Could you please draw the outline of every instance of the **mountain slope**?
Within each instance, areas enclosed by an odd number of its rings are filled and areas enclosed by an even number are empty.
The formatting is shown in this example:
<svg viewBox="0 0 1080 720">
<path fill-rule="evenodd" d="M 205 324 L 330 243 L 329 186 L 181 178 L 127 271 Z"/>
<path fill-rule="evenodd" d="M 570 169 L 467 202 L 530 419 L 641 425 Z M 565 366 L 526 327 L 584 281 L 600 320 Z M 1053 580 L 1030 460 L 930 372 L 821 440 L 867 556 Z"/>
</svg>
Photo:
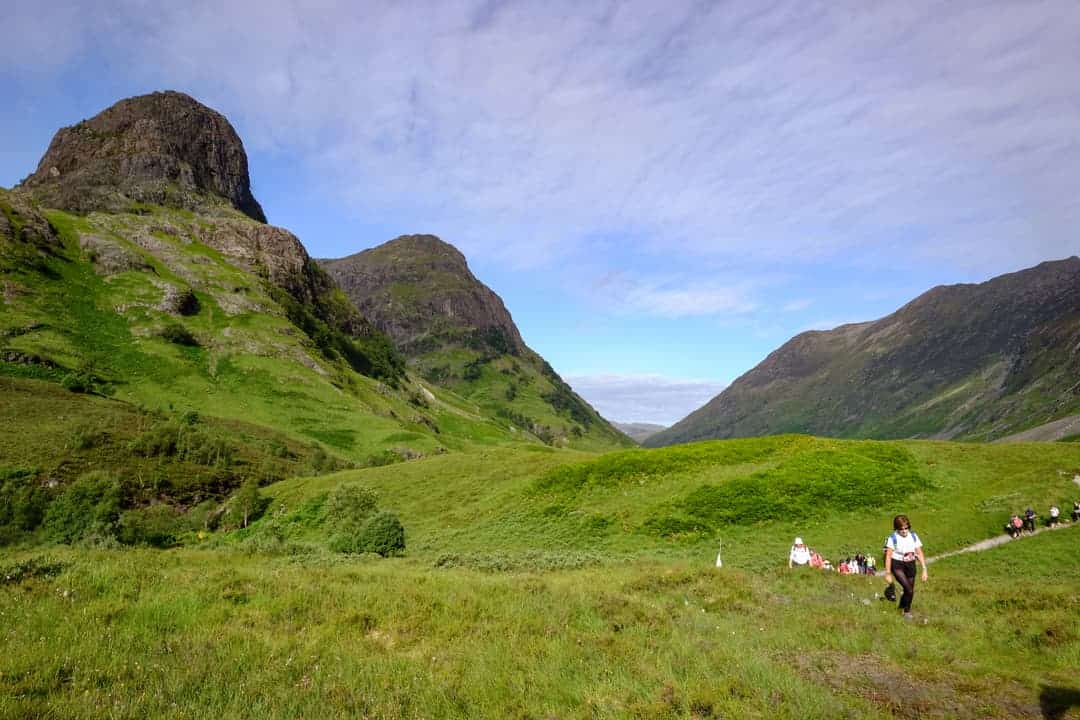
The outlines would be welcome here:
<svg viewBox="0 0 1080 720">
<path fill-rule="evenodd" d="M 648 439 L 646 444 L 655 447 L 694 440 L 796 432 L 845 437 L 920 437 L 994 439 L 1074 413 L 1080 408 L 1080 258 L 1074 257 L 991 279 L 985 283 L 936 287 L 881 320 L 797 335 L 705 405 L 669 429 Z"/>
<path fill-rule="evenodd" d="M 37 171 L 14 190 L 0 190 L 0 375 L 52 381 L 152 410 L 244 420 L 310 443 L 317 442 L 346 459 L 361 462 L 390 449 L 408 456 L 518 439 L 501 420 L 486 417 L 475 403 L 426 387 L 410 376 L 390 340 L 365 319 L 289 231 L 266 224 L 250 190 L 246 157 L 235 131 L 222 116 L 180 93 L 159 93 L 123 101 L 94 118 L 58 132 Z"/>
<path fill-rule="evenodd" d="M 433 235 L 408 235 L 342 259 L 318 261 L 368 319 L 391 337 L 408 359 L 411 368 L 428 380 L 476 402 L 489 414 L 497 416 L 551 444 L 568 444 L 578 447 L 609 447 L 631 443 L 568 386 L 543 358 L 527 347 L 500 297 L 473 275 L 462 252 Z"/>
</svg>

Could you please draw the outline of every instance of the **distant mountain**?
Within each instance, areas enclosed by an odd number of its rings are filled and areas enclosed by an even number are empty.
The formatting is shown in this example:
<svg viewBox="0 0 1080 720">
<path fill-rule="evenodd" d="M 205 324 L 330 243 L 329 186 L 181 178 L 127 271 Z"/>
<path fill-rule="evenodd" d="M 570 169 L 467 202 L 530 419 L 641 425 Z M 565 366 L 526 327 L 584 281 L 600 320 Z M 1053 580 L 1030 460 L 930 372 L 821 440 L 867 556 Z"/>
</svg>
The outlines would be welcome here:
<svg viewBox="0 0 1080 720">
<path fill-rule="evenodd" d="M 642 443 L 649 437 L 666 429 L 666 426 L 648 423 L 625 423 L 613 422 L 612 424 L 619 430 L 638 443 Z"/>
<path fill-rule="evenodd" d="M 399 350 L 408 358 L 410 368 L 428 380 L 476 402 L 486 411 L 550 443 L 573 443 L 577 445 L 629 444 L 629 440 L 604 419 L 566 384 L 546 361 L 527 346 L 500 297 L 473 275 L 462 252 L 434 235 L 407 235 L 345 258 L 319 260 L 320 265 L 341 286 L 363 315 L 394 340 Z"/>
<path fill-rule="evenodd" d="M 1073 257 L 976 283 L 934 288 L 883 319 L 795 336 L 701 408 L 667 430 L 649 438 L 645 444 L 654 447 L 697 440 L 797 432 L 840 437 L 922 437 L 991 440 L 1077 413 L 1080 408 L 1080 258 Z"/>
</svg>

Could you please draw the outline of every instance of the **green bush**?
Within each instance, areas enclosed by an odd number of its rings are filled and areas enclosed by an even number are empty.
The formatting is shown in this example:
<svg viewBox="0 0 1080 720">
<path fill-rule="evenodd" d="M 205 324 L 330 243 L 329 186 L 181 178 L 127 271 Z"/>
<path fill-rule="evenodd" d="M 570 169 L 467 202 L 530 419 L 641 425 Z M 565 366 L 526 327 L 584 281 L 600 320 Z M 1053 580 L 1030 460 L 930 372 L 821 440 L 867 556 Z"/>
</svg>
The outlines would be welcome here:
<svg viewBox="0 0 1080 720">
<path fill-rule="evenodd" d="M 179 427 L 170 423 L 156 426 L 141 435 L 130 443 L 129 449 L 134 454 L 146 457 L 171 457 L 177 453 L 177 440 L 179 432 Z"/>
<path fill-rule="evenodd" d="M 400 554 L 405 548 L 404 528 L 396 516 L 388 512 L 379 512 L 377 508 L 378 496 L 371 489 L 358 485 L 341 485 L 328 495 L 325 504 L 325 523 L 332 533 L 329 545 L 333 551 L 352 554 L 373 553 L 385 556 Z"/>
<path fill-rule="evenodd" d="M 327 522 L 336 529 L 348 532 L 356 532 L 377 509 L 378 497 L 375 492 L 366 487 L 358 485 L 341 485 L 334 489 L 327 498 L 325 506 Z"/>
<path fill-rule="evenodd" d="M 330 543 L 331 550 L 352 554 L 372 553 L 387 557 L 401 554 L 405 549 L 405 533 L 404 528 L 397 516 L 392 513 L 383 511 L 373 515 L 354 532 L 340 532 L 333 536 Z"/>
<path fill-rule="evenodd" d="M 64 490 L 49 506 L 44 519 L 44 528 L 49 538 L 61 542 L 70 543 L 91 535 L 106 537 L 114 536 L 122 502 L 121 486 L 118 480 L 104 472 L 94 471 L 82 475 Z"/>
<path fill-rule="evenodd" d="M 0 469 L 0 527 L 8 527 L 10 532 L 4 534 L 10 541 L 18 535 L 35 529 L 42 523 L 49 501 L 49 493 L 37 482 L 37 471 L 29 468 L 18 468 L 8 470 Z"/>
<path fill-rule="evenodd" d="M 173 322 L 167 324 L 161 329 L 159 333 L 162 338 L 172 343 L 184 346 L 193 347 L 200 345 L 194 335 L 182 324 Z"/>
<path fill-rule="evenodd" d="M 148 545 L 161 548 L 169 547 L 175 544 L 180 533 L 187 529 L 185 519 L 177 510 L 166 504 L 156 504 L 145 508 L 127 511 L 121 514 L 118 526 L 118 538 L 122 543 L 130 545 Z"/>
</svg>

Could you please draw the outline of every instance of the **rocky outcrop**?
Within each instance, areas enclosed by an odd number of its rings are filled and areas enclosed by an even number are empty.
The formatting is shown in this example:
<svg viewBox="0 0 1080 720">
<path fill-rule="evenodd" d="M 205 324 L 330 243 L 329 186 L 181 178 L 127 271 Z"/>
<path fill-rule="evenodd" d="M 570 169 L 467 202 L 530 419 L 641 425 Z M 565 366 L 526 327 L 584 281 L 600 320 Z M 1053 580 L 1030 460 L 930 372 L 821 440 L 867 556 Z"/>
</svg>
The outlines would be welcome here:
<svg viewBox="0 0 1080 720">
<path fill-rule="evenodd" d="M 944 286 L 929 291 L 879 321 L 842 326 L 831 331 L 802 333 L 783 345 L 710 402 L 664 432 L 648 438 L 645 445 L 658 446 L 697 440 L 796 432 L 845 437 L 914 437 L 994 439 L 1080 411 L 1080 258 L 1074 257 L 998 277 L 984 283 Z"/>
<path fill-rule="evenodd" d="M 5 244 L 46 253 L 53 253 L 61 247 L 62 243 L 56 231 L 50 224 L 22 193 L 0 189 L 0 245 Z"/>
<path fill-rule="evenodd" d="M 47 206 L 83 213 L 95 210 L 126 210 L 134 201 L 199 210 L 222 200 L 259 222 L 267 221 L 262 209 L 251 193 L 246 154 L 239 136 L 225 117 L 182 93 L 167 91 L 122 100 L 90 119 L 58 131 L 34 173 L 21 183 Z"/>
<path fill-rule="evenodd" d="M 473 340 L 485 343 L 498 352 L 516 355 L 525 351 L 525 345 L 513 320 L 499 296 L 475 277 L 469 269 L 464 255 L 453 246 L 432 235 L 408 235 L 342 259 L 318 261 L 366 317 L 391 337 L 406 354 L 424 353 L 444 344 Z"/>
</svg>

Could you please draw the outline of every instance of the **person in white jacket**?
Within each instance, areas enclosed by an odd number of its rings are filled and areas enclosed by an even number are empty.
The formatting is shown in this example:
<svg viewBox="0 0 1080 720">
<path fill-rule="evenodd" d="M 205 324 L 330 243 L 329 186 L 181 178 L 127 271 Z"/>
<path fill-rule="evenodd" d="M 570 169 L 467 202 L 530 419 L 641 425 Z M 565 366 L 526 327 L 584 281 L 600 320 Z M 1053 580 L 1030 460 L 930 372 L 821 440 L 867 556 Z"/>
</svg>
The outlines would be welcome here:
<svg viewBox="0 0 1080 720">
<path fill-rule="evenodd" d="M 808 547 L 806 546 L 801 537 L 796 537 L 791 548 L 789 555 L 789 568 L 796 566 L 808 566 L 811 559 L 811 553 Z"/>
<path fill-rule="evenodd" d="M 899 606 L 906 620 L 911 618 L 911 607 L 915 586 L 916 560 L 922 569 L 922 581 L 928 581 L 928 576 L 925 558 L 921 541 L 917 534 L 910 529 L 910 522 L 905 514 L 895 516 L 893 523 L 894 531 L 885 541 L 885 578 L 890 585 L 895 581 L 901 585 L 902 591 Z"/>
</svg>

